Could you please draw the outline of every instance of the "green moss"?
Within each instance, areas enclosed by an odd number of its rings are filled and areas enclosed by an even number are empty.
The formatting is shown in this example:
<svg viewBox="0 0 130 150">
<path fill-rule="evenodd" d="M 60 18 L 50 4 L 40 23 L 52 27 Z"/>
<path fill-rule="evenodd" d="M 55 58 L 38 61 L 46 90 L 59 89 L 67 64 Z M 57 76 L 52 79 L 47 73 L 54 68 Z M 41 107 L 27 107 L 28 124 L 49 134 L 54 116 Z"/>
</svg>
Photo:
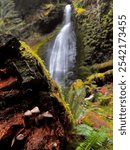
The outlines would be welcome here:
<svg viewBox="0 0 130 150">
<path fill-rule="evenodd" d="M 103 73 L 97 73 L 92 75 L 88 77 L 87 78 L 87 82 L 89 83 L 98 84 L 96 85 L 101 86 L 108 82 L 112 82 L 113 80 L 113 70 L 109 70 Z"/>
<path fill-rule="evenodd" d="M 77 90 L 81 88 L 84 84 L 82 80 L 81 79 L 77 79 L 73 84 L 74 91 L 75 90 Z"/>
<path fill-rule="evenodd" d="M 82 0 L 72 0 L 74 7 L 82 7 L 80 8 L 84 7 L 84 1 Z"/>
<path fill-rule="evenodd" d="M 43 46 L 49 42 L 54 36 L 52 33 L 50 34 L 49 34 L 42 38 L 33 46 L 32 47 L 33 50 L 37 53 L 41 46 Z"/>
<path fill-rule="evenodd" d="M 40 36 L 38 41 L 32 46 L 30 47 L 32 48 L 34 52 L 38 53 L 40 56 L 42 52 L 43 53 L 44 48 L 43 47 L 47 44 L 52 40 L 53 40 L 53 39 L 59 31 L 61 27 L 60 24 L 59 27 L 58 25 L 54 31 L 50 33 L 45 35 L 46 36 Z M 37 39 L 35 38 L 34 38 L 35 40 Z"/>
<path fill-rule="evenodd" d="M 43 6 L 43 11 L 44 9 L 43 14 L 44 16 L 48 16 L 48 15 L 50 12 L 54 7 L 54 5 L 52 4 L 47 4 Z"/>
<path fill-rule="evenodd" d="M 113 61 L 109 62 L 107 61 L 112 60 L 112 56 L 113 34 L 112 36 L 113 31 L 112 26 L 113 28 L 112 22 L 113 24 L 112 17 L 112 10 L 110 6 L 111 2 L 100 2 L 100 4 L 101 10 L 106 11 L 103 13 L 101 12 L 100 17 L 100 21 L 99 19 L 96 1 L 81 1 L 83 0 L 77 1 L 73 1 L 75 9 L 76 8 L 85 8 L 87 11 L 83 13 L 79 13 L 78 15 L 77 11 L 74 16 L 76 27 L 75 27 L 77 38 L 77 51 L 78 59 L 77 57 L 78 74 L 81 79 L 85 79 L 84 78 L 92 73 L 96 72 L 100 72 L 100 70 L 103 70 L 102 72 L 108 71 L 107 70 L 107 68 L 112 69 L 112 62 Z M 104 66 L 98 66 L 99 67 L 99 71 L 98 68 L 94 68 L 96 67 L 91 68 L 92 65 L 99 64 L 103 63 L 103 62 L 107 62 L 111 64 L 106 64 L 108 65 L 107 67 L 105 63 Z M 88 5 L 85 4 L 89 3 L 88 4 Z M 105 5 L 103 4 L 106 3 Z"/>
<path fill-rule="evenodd" d="M 76 6 L 75 10 L 77 14 L 81 14 L 86 12 L 86 9 L 77 7 Z"/>
<path fill-rule="evenodd" d="M 67 123 L 73 125 L 74 122 L 72 113 L 71 113 L 70 109 L 69 104 L 66 103 L 63 97 L 59 96 L 59 94 L 53 93 L 51 93 L 51 96 L 57 99 L 60 104 L 64 106 L 65 110 L 66 110 L 65 113 L 67 116 L 69 120 L 68 119 L 69 123 Z"/>
<path fill-rule="evenodd" d="M 91 70 L 98 72 L 104 72 L 108 70 L 113 68 L 113 60 L 109 60 L 109 61 L 102 63 L 93 65 L 91 68 Z"/>
<path fill-rule="evenodd" d="M 47 70 L 43 62 L 43 60 L 41 60 L 41 58 L 34 52 L 33 51 L 25 42 L 21 41 L 20 40 L 21 45 L 20 49 L 23 56 L 27 58 L 30 58 L 30 61 L 32 57 L 36 58 L 37 62 L 41 67 L 43 73 L 47 78 L 47 80 L 51 82 L 52 79 L 51 78 L 48 71 Z"/>
</svg>

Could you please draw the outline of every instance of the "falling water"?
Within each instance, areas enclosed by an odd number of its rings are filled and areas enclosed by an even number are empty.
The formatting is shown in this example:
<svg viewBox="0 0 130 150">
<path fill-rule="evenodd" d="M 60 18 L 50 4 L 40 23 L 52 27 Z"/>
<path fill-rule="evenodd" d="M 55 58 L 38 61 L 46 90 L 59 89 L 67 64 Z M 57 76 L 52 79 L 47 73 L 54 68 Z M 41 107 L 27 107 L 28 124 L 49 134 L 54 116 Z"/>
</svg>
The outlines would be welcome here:
<svg viewBox="0 0 130 150">
<path fill-rule="evenodd" d="M 65 14 L 64 20 L 64 24 L 62 28 L 56 38 L 53 45 L 52 45 L 51 49 L 51 53 L 49 65 L 49 71 L 52 77 L 55 81 L 61 85 L 61 84 L 65 84 L 65 83 L 68 78 L 70 71 L 74 68 L 75 64 L 76 49 L 76 45 L 75 34 L 73 30 L 71 19 L 71 9 L 72 11 L 71 5 L 66 5 L 64 12 Z"/>
</svg>

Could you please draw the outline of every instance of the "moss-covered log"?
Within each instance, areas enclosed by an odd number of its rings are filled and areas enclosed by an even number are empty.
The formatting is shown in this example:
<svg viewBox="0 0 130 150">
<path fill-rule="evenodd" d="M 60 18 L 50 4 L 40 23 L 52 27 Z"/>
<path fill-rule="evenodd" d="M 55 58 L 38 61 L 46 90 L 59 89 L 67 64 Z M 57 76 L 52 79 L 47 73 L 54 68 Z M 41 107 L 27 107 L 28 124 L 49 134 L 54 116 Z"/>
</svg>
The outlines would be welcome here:
<svg viewBox="0 0 130 150">
<path fill-rule="evenodd" d="M 20 42 L 15 38 L 11 36 L 2 36 L 0 39 L 0 146 L 1 150 L 33 150 L 31 149 L 38 150 L 50 150 L 54 149 L 59 150 L 65 150 L 68 142 L 68 132 L 71 128 L 73 123 L 73 119 L 68 105 L 66 104 L 59 88 L 55 82 L 51 78 L 42 61 L 30 48 L 25 42 Z M 39 112 L 35 112 L 38 108 Z"/>
</svg>

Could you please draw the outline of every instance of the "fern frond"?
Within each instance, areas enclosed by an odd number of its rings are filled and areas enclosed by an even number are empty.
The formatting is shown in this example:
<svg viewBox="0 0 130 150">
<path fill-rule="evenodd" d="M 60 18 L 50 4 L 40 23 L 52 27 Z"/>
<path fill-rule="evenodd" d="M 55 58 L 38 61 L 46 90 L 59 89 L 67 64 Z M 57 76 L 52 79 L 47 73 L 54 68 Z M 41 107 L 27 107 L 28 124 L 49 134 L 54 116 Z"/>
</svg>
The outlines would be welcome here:
<svg viewBox="0 0 130 150">
<path fill-rule="evenodd" d="M 106 135 L 106 129 L 100 128 L 102 129 L 97 130 L 97 131 L 85 124 L 84 124 L 77 126 L 76 129 L 77 134 L 81 136 L 84 136 L 84 140 L 80 142 L 78 148 L 77 146 L 76 150 L 100 150 L 98 149 L 102 150 L 100 149 L 105 150 L 105 149 L 107 150 L 107 146 L 106 148 L 104 148 L 104 144 L 107 140 L 108 143 L 107 133 Z"/>
<path fill-rule="evenodd" d="M 25 24 L 21 19 L 19 16 L 19 14 L 13 9 L 15 9 L 15 5 L 13 0 L 0 0 L 0 34 L 14 34 L 16 36 L 22 31 L 25 25 Z"/>
</svg>

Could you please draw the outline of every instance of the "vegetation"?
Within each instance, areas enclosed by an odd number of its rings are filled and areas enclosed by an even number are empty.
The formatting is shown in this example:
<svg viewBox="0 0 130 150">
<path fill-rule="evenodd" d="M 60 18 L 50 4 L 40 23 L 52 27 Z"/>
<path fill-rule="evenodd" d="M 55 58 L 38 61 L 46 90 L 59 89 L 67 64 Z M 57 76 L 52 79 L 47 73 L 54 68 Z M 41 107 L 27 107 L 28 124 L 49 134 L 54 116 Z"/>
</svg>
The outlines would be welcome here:
<svg viewBox="0 0 130 150">
<path fill-rule="evenodd" d="M 108 70 L 113 68 L 113 60 L 108 60 L 110 61 L 107 61 L 103 63 L 97 64 L 93 64 L 95 65 L 91 66 L 91 70 L 94 72 L 104 72 Z"/>
<path fill-rule="evenodd" d="M 100 3 L 100 7 L 97 7 L 97 2 L 95 5 L 95 1 L 82 1 L 84 0 L 76 1 L 73 1 L 75 13 L 74 18 L 76 26 L 78 43 L 77 48 L 78 48 L 77 57 L 78 78 L 67 90 L 64 97 L 62 94 L 61 96 L 57 95 L 55 91 L 56 91 L 55 84 L 52 80 L 53 87 L 51 95 L 52 97 L 56 97 L 60 102 L 62 101 L 61 97 L 65 99 L 68 105 L 63 104 L 69 113 L 68 115 L 70 119 L 73 123 L 73 129 L 70 134 L 72 137 L 72 144 L 73 149 L 78 150 L 112 150 L 112 141 L 111 143 L 112 137 L 112 85 L 109 83 L 112 83 L 113 74 L 112 67 L 113 63 L 112 58 L 112 11 L 108 3 L 104 6 L 104 2 Z M 42 44 L 42 40 L 33 48 L 37 51 Z M 43 13 L 45 16 L 52 7 L 52 5 L 47 5 L 48 8 L 46 13 Z M 103 13 L 99 10 L 105 10 L 107 7 L 107 11 Z M 88 100 L 87 98 L 93 95 L 93 98 Z M 90 7 L 88 9 L 88 2 Z M 59 91 L 61 89 L 58 87 Z"/>
<path fill-rule="evenodd" d="M 82 14 L 82 13 L 86 12 L 86 9 L 80 8 L 75 8 L 75 10 L 78 14 Z"/>
<path fill-rule="evenodd" d="M 94 130 L 94 129 L 85 124 L 84 124 L 77 126 L 76 129 L 77 134 L 84 137 L 84 140 L 77 146 L 76 150 L 95 150 L 99 149 L 97 150 L 102 150 L 106 149 L 107 150 L 108 148 L 107 149 L 108 145 L 107 145 L 109 142 L 109 140 L 105 131 L 107 130 L 103 128 L 102 128 L 98 130 Z"/>
<path fill-rule="evenodd" d="M 112 150 L 112 112 L 112 85 L 109 85 L 104 82 L 103 87 L 98 88 L 98 82 L 92 82 L 97 78 L 102 78 L 100 79 L 104 81 L 105 75 L 113 72 L 109 71 L 108 71 L 104 73 L 99 73 L 91 76 L 87 78 L 87 79 L 84 83 L 83 81 L 79 79 L 74 82 L 69 88 L 66 96 L 66 100 L 70 107 L 73 115 L 74 117 L 74 131 L 71 133 L 75 134 L 76 139 L 74 139 L 76 150 L 104 150 L 104 149 L 108 150 Z M 93 92 L 94 96 L 94 97 L 92 101 L 86 99 L 86 95 L 88 98 Z"/>
<path fill-rule="evenodd" d="M 60 88 L 51 78 L 49 73 L 44 64 L 44 61 L 37 55 L 43 53 L 43 46 L 49 42 L 56 34 L 59 29 L 58 27 L 53 31 L 48 27 L 55 22 L 57 18 L 59 22 L 59 17 L 54 18 L 53 14 L 52 12 L 50 18 L 50 12 L 56 7 L 50 0 L 48 4 L 43 4 L 32 16 L 31 12 L 26 18 L 26 23 L 33 24 L 40 20 L 44 25 L 43 31 L 48 29 L 48 35 L 47 32 L 40 32 L 36 29 L 31 31 L 30 37 L 28 37 L 24 40 L 31 45 L 31 49 L 25 42 L 21 41 L 21 46 L 20 48 L 22 56 L 30 60 L 34 57 L 44 76 L 48 82 L 50 90 L 49 96 L 53 99 L 57 99 L 61 107 L 65 108 L 64 113 L 66 114 L 71 125 L 73 124 L 73 128 L 70 134 L 72 137 L 72 147 L 76 150 L 112 150 L 112 114 L 112 88 L 113 76 L 112 45 L 112 19 L 113 13 L 111 7 L 111 0 L 110 2 L 91 0 L 73 0 L 74 10 L 74 17 L 73 15 L 77 39 L 77 62 L 76 66 L 77 72 L 77 79 L 70 86 L 65 92 L 63 96 Z M 26 24 L 20 18 L 18 14 L 14 9 L 15 7 L 13 0 L 0 0 L 0 34 L 12 34 L 18 36 L 23 30 Z M 55 1 L 59 4 L 59 0 Z"/>
<path fill-rule="evenodd" d="M 0 34 L 12 34 L 16 36 L 18 36 L 22 31 L 24 27 L 24 23 L 20 18 L 17 12 L 14 10 L 15 6 L 14 1 L 12 0 L 1 0 L 0 3 Z"/>
<path fill-rule="evenodd" d="M 77 122 L 80 117 L 84 115 L 86 109 L 85 106 L 85 102 L 84 100 L 86 95 L 86 91 L 85 86 L 82 81 L 83 80 L 78 80 L 74 82 L 70 87 L 67 93 L 66 100 L 70 107 L 72 113 L 74 117 L 75 122 Z"/>
<path fill-rule="evenodd" d="M 102 86 L 107 83 L 109 83 L 113 81 L 113 70 L 109 70 L 103 73 L 99 73 L 93 74 L 88 77 L 87 78 L 86 84 L 88 81 L 88 83 L 92 83 L 98 85 L 98 86 Z"/>
<path fill-rule="evenodd" d="M 86 9 L 86 12 L 82 13 L 77 13 L 79 12 L 75 11 L 75 20 L 77 35 L 78 44 L 77 46 L 78 52 L 77 50 L 78 56 L 77 61 L 77 65 L 79 69 L 78 75 L 79 75 L 81 79 L 85 79 L 84 78 L 92 73 L 90 70 L 92 65 L 98 64 L 112 60 L 112 56 L 113 34 L 112 35 L 113 31 L 112 29 L 113 25 L 113 13 L 111 7 L 111 5 L 112 1 L 108 2 L 99 1 L 101 2 L 99 4 L 95 1 L 84 1 L 80 0 L 82 1 L 74 1 L 75 10 L 76 8 L 80 9 L 80 6 L 82 9 Z"/>
</svg>

